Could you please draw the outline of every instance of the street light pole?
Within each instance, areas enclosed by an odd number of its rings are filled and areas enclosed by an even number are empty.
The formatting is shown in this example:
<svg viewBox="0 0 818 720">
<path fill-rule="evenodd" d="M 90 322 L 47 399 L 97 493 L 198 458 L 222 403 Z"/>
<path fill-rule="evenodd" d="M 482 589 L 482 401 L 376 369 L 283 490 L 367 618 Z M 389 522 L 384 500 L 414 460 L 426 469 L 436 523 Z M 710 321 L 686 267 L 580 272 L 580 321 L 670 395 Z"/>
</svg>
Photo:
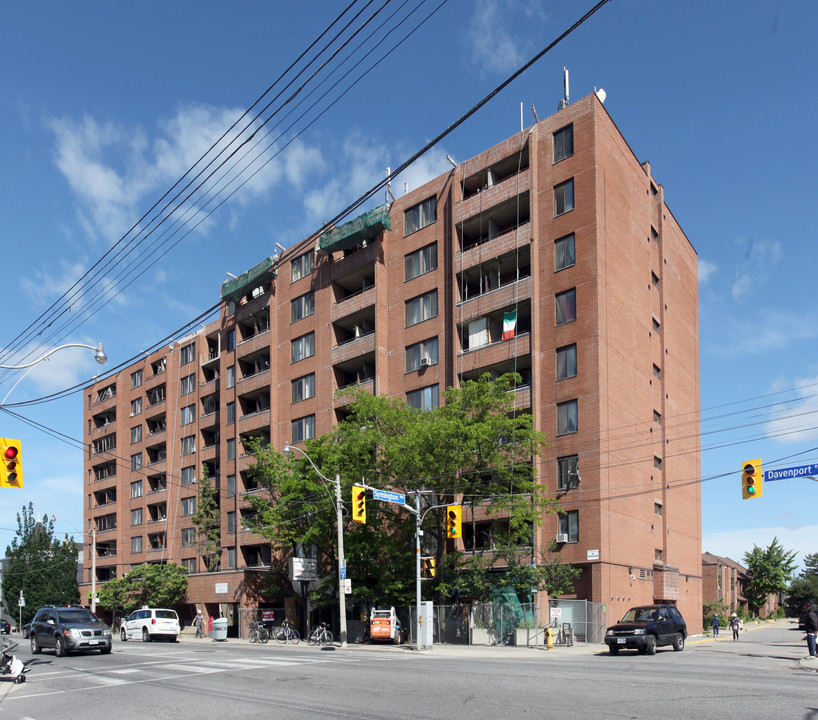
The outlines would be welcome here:
<svg viewBox="0 0 818 720">
<path fill-rule="evenodd" d="M 302 454 L 308 461 L 319 477 L 325 482 L 335 484 L 335 496 L 338 554 L 338 583 L 339 605 L 339 639 L 342 648 L 347 646 L 347 626 L 345 602 L 345 593 L 344 582 L 345 566 L 343 536 L 343 524 L 342 503 L 340 481 L 340 475 L 336 473 L 334 482 L 322 474 L 308 454 L 303 450 L 286 442 L 282 452 L 285 457 L 289 457 L 290 451 L 295 450 Z"/>
<path fill-rule="evenodd" d="M 89 532 L 85 533 L 78 528 L 68 519 L 60 516 L 52 515 L 51 517 L 52 523 L 59 519 L 65 521 L 75 529 L 79 533 L 84 536 L 91 535 L 90 551 L 92 564 L 91 583 L 92 587 L 91 592 L 91 612 L 96 613 L 96 529 L 92 524 L 91 520 L 89 520 Z"/>
<path fill-rule="evenodd" d="M 7 365 L 0 365 L 0 369 L 7 369 L 16 370 L 29 368 L 45 360 L 55 353 L 64 348 L 75 347 L 85 348 L 95 350 L 95 358 L 98 363 L 102 365 L 106 363 L 108 358 L 104 351 L 101 341 L 97 346 L 93 346 L 79 343 L 70 343 L 59 346 L 50 350 L 37 359 L 29 363 L 17 366 Z"/>
</svg>

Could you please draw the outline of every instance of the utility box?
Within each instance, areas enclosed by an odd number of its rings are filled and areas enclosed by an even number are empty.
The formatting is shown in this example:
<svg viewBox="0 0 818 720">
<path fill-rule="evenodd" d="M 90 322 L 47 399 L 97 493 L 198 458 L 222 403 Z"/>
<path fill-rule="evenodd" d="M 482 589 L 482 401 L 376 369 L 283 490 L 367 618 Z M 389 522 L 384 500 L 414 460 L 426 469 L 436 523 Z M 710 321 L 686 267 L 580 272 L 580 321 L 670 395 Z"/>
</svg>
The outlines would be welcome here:
<svg viewBox="0 0 818 720">
<path fill-rule="evenodd" d="M 218 618 L 213 620 L 212 628 L 210 634 L 211 639 L 215 641 L 227 641 L 227 632 L 228 622 L 227 618 Z"/>
<path fill-rule="evenodd" d="M 420 636 L 419 647 L 432 647 L 434 635 L 434 609 L 432 601 L 421 601 L 421 614 L 422 622 L 420 630 Z"/>
</svg>

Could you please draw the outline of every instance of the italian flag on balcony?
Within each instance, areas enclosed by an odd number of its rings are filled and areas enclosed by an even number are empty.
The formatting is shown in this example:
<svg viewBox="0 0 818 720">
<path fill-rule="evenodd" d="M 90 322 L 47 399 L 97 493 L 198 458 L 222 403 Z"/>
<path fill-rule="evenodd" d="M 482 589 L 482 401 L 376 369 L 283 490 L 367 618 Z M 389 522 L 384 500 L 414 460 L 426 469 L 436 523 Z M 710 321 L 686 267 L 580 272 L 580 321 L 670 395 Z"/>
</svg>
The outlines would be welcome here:
<svg viewBox="0 0 818 720">
<path fill-rule="evenodd" d="M 503 319 L 503 330 L 501 340 L 504 341 L 512 339 L 515 335 L 517 319 L 517 311 L 515 310 L 504 314 Z"/>
</svg>

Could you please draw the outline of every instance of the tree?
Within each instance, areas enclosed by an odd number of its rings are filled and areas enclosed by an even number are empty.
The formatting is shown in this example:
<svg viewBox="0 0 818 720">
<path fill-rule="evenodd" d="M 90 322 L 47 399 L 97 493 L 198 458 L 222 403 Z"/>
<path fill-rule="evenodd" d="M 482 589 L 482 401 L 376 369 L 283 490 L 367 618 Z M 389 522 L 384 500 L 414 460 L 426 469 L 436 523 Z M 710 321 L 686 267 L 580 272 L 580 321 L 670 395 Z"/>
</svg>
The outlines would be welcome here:
<svg viewBox="0 0 818 720">
<path fill-rule="evenodd" d="M 221 561 L 221 552 L 220 535 L 221 517 L 219 505 L 219 493 L 209 476 L 208 465 L 203 462 L 201 476 L 199 482 L 199 491 L 197 511 L 192 518 L 192 522 L 197 531 L 202 550 L 202 553 L 208 572 L 214 572 L 219 569 Z"/>
<path fill-rule="evenodd" d="M 796 565 L 794 561 L 797 551 L 785 551 L 775 536 L 769 547 L 762 549 L 755 545 L 752 551 L 745 553 L 744 560 L 750 575 L 750 580 L 746 591 L 750 608 L 756 613 L 764 604 L 770 594 L 777 594 L 786 591 Z"/>
<path fill-rule="evenodd" d="M 122 578 L 109 580 L 99 588 L 99 606 L 108 610 L 121 609 L 125 615 L 143 606 L 170 608 L 184 599 L 187 589 L 188 578 L 184 568 L 175 563 L 145 564 L 134 567 Z"/>
<path fill-rule="evenodd" d="M 804 563 L 805 569 L 793 580 L 788 589 L 787 608 L 788 614 L 793 617 L 799 617 L 810 603 L 818 602 L 818 553 L 805 554 Z"/>
<path fill-rule="evenodd" d="M 54 537 L 54 521 L 47 516 L 41 521 L 34 513 L 33 504 L 29 503 L 28 507 L 23 506 L 22 513 L 17 515 L 18 528 L 10 546 L 6 550 L 7 565 L 3 577 L 3 594 L 8 604 L 15 606 L 7 609 L 16 616 L 16 606 L 21 590 L 26 602 L 21 614 L 23 623 L 29 621 L 41 606 L 47 604 L 63 605 L 79 602 L 79 593 L 77 579 L 78 564 L 77 559 L 78 552 L 76 544 L 66 536 L 62 541 Z"/>
</svg>

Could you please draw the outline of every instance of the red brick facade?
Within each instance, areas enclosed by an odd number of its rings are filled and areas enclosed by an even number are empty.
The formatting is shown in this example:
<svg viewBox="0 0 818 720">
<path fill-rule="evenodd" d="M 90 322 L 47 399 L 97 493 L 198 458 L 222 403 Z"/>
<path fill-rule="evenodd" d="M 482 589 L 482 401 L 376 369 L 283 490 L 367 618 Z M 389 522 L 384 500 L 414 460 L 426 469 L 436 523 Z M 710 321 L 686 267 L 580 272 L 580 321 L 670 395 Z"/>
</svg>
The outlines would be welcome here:
<svg viewBox="0 0 818 720">
<path fill-rule="evenodd" d="M 87 390 L 86 515 L 98 528 L 97 579 L 123 574 L 132 564 L 162 559 L 186 561 L 192 570 L 190 602 L 255 606 L 257 595 L 245 578 L 270 562 L 262 542 L 241 529 L 242 495 L 248 491 L 241 437 L 264 433 L 278 449 L 303 430 L 316 436 L 328 432 L 344 411 L 335 391 L 354 382 L 375 393 L 434 403 L 435 392 L 485 372 L 520 371 L 525 381 L 516 399 L 552 444 L 538 466 L 540 480 L 553 491 L 570 517 L 547 516 L 534 542 L 542 550 L 564 529 L 569 537 L 557 545 L 561 559 L 584 569 L 575 596 L 607 605 L 609 619 L 620 616 L 632 603 L 676 601 L 695 632 L 701 615 L 701 539 L 698 425 L 699 395 L 697 255 L 665 204 L 663 187 L 653 179 L 649 164 L 640 164 L 597 98 L 592 94 L 396 200 L 387 210 L 391 229 L 332 240 L 305 240 L 223 288 L 221 319 Z M 236 570 L 208 574 L 190 542 L 183 500 L 197 495 L 197 484 L 185 484 L 208 462 L 221 494 L 223 565 Z M 579 469 L 567 488 L 558 489 L 558 459 L 576 455 Z M 504 313 L 517 309 L 515 338 L 500 341 Z M 555 145 L 561 145 L 571 127 L 573 149 L 555 163 Z M 313 262 L 302 278 L 292 279 L 304 256 Z M 131 471 L 130 456 L 142 453 L 142 467 Z M 132 373 L 142 370 L 142 384 L 132 388 Z M 142 411 L 135 415 L 132 403 L 141 399 Z M 99 441 L 115 436 L 115 449 Z M 130 490 L 141 479 L 141 496 Z M 115 397 L 100 392 L 113 384 Z M 161 399 L 153 389 L 165 385 Z"/>
</svg>

